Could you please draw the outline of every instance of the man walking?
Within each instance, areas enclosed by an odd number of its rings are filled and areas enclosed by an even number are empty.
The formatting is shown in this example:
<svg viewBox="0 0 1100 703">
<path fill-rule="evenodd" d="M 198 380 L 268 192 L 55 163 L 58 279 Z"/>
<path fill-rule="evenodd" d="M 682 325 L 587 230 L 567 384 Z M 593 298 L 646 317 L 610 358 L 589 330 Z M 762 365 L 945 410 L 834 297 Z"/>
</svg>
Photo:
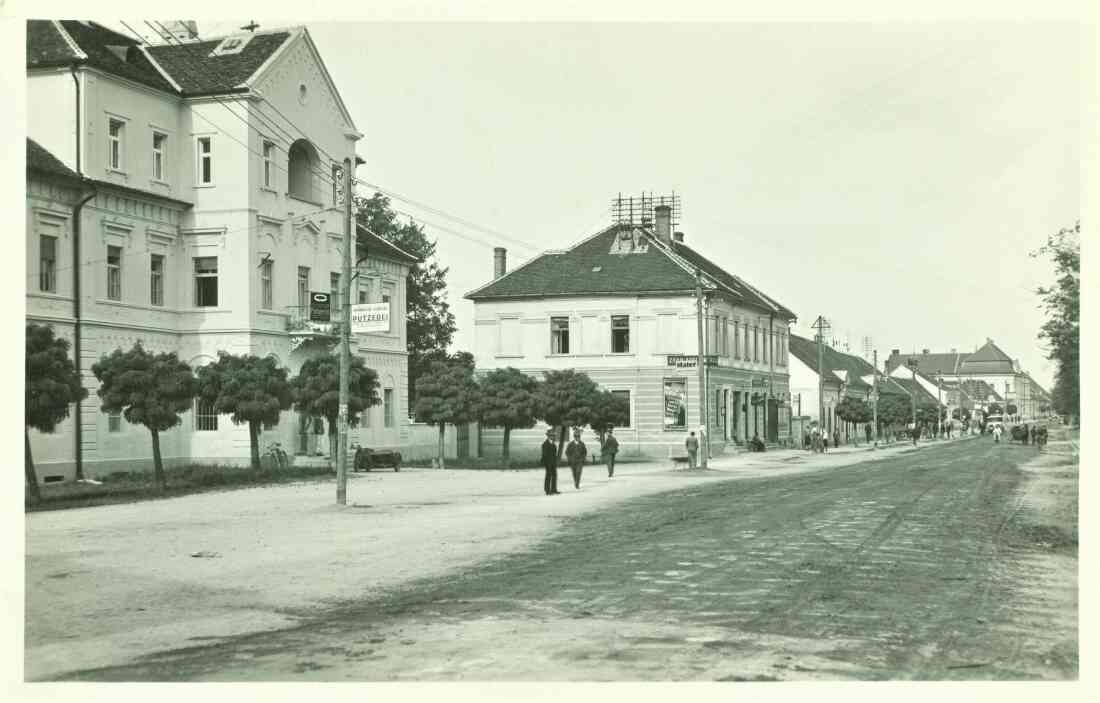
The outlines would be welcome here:
<svg viewBox="0 0 1100 703">
<path fill-rule="evenodd" d="M 612 478 L 614 473 L 616 455 L 619 448 L 617 440 L 613 435 L 613 428 L 608 428 L 606 437 L 603 444 L 602 451 L 603 457 L 608 469 L 608 479 Z"/>
<path fill-rule="evenodd" d="M 545 470 L 544 485 L 544 491 L 546 495 L 554 495 L 559 494 L 557 487 L 557 448 L 554 442 L 554 431 L 552 428 L 547 430 L 545 439 L 541 446 L 541 462 Z"/>
<path fill-rule="evenodd" d="M 697 457 L 699 445 L 699 441 L 693 430 L 685 441 L 685 447 L 688 454 L 689 468 L 694 470 L 697 466 Z"/>
<path fill-rule="evenodd" d="M 575 488 L 579 489 L 584 462 L 587 455 L 587 448 L 581 440 L 581 431 L 578 427 L 573 430 L 573 439 L 566 449 L 566 457 L 572 472 Z"/>
</svg>

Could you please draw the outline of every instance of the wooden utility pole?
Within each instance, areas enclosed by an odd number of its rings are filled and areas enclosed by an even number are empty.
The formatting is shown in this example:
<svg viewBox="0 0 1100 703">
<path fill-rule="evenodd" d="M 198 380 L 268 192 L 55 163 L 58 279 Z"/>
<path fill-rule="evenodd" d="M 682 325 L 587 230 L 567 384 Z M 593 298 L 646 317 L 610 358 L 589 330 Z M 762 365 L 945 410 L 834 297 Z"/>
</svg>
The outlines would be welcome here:
<svg viewBox="0 0 1100 703">
<path fill-rule="evenodd" d="M 874 369 L 872 398 L 873 414 L 874 448 L 877 449 L 879 434 L 879 430 L 877 420 L 877 406 L 879 394 L 877 386 L 877 378 L 878 374 L 877 367 L 877 349 L 873 353 L 873 363 Z"/>
<path fill-rule="evenodd" d="M 817 338 L 818 352 L 818 370 L 819 382 L 818 386 L 819 394 L 819 424 L 824 431 L 826 425 L 825 420 L 823 388 L 824 388 L 823 365 L 823 339 L 829 323 L 820 315 L 812 326 L 812 327 L 818 330 Z"/>
<path fill-rule="evenodd" d="M 702 440 L 702 451 L 701 468 L 707 468 L 709 453 L 709 430 L 708 391 L 706 387 L 706 376 L 703 319 L 704 314 L 702 280 L 701 272 L 696 268 L 696 289 L 698 353 L 697 357 L 698 379 L 700 391 L 700 415 L 704 429 Z"/>
<path fill-rule="evenodd" d="M 337 505 L 346 505 L 348 435 L 348 418 L 350 355 L 350 297 L 352 242 L 354 231 L 352 209 L 353 200 L 352 181 L 352 159 L 345 158 L 343 164 L 343 174 L 344 236 L 343 245 L 341 286 L 341 338 L 339 358 L 339 395 L 337 457 Z"/>
</svg>

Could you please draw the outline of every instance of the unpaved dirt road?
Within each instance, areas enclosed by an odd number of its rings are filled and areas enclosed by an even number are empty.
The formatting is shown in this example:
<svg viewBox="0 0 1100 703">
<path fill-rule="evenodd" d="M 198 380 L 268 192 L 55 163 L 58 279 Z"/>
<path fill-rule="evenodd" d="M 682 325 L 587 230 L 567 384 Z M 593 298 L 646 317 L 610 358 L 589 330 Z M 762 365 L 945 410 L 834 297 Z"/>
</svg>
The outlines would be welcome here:
<svg viewBox="0 0 1100 703">
<path fill-rule="evenodd" d="M 1032 449 L 973 440 L 843 468 L 878 452 L 818 457 L 797 454 L 731 459 L 723 470 L 699 474 L 675 473 L 658 466 L 629 466 L 610 483 L 593 468 L 583 491 L 546 499 L 533 473 L 432 472 L 372 475 L 353 483 L 352 496 L 370 493 L 372 508 L 338 510 L 319 505 L 331 486 L 253 491 L 180 499 L 189 509 L 168 510 L 158 503 L 90 509 L 122 514 L 39 513 L 28 517 L 27 678 L 214 680 L 515 680 L 881 678 L 1073 678 L 1076 674 L 1076 512 L 1076 464 L 1052 454 L 1033 470 L 1017 468 L 1035 457 Z M 48 613 L 50 587 L 67 612 Z M 219 556 L 190 558 L 199 549 Z M 69 537 L 69 554 L 56 553 Z"/>
</svg>

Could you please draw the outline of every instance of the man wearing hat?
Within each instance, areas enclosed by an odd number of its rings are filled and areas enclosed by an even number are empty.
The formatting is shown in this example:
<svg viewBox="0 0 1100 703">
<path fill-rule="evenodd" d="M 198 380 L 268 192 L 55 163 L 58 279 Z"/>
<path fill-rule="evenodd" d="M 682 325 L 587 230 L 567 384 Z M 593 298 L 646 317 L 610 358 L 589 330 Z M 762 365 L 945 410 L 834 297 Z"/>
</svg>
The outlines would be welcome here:
<svg viewBox="0 0 1100 703">
<path fill-rule="evenodd" d="M 544 491 L 546 495 L 554 495 L 559 494 L 557 487 L 557 448 L 554 442 L 554 432 L 552 428 L 547 430 L 545 440 L 541 446 L 541 462 L 545 469 L 544 486 Z"/>
<path fill-rule="evenodd" d="M 578 427 L 573 429 L 573 439 L 566 448 L 566 456 L 572 472 L 575 488 L 579 489 L 585 459 L 587 456 L 587 449 L 585 445 L 581 440 L 581 431 Z"/>
</svg>

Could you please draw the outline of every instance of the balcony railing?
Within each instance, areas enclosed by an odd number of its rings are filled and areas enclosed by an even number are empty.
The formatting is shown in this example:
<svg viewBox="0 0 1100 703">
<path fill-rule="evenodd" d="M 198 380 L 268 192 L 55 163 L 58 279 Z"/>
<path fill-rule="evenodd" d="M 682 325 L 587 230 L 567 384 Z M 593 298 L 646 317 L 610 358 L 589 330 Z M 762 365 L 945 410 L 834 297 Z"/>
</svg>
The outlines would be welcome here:
<svg viewBox="0 0 1100 703">
<path fill-rule="evenodd" d="M 310 306 L 291 306 L 286 308 L 287 313 L 286 324 L 287 331 L 295 335 L 334 336 L 338 336 L 341 330 L 342 309 L 338 307 L 332 308 L 330 315 L 330 322 L 310 320 Z"/>
</svg>

